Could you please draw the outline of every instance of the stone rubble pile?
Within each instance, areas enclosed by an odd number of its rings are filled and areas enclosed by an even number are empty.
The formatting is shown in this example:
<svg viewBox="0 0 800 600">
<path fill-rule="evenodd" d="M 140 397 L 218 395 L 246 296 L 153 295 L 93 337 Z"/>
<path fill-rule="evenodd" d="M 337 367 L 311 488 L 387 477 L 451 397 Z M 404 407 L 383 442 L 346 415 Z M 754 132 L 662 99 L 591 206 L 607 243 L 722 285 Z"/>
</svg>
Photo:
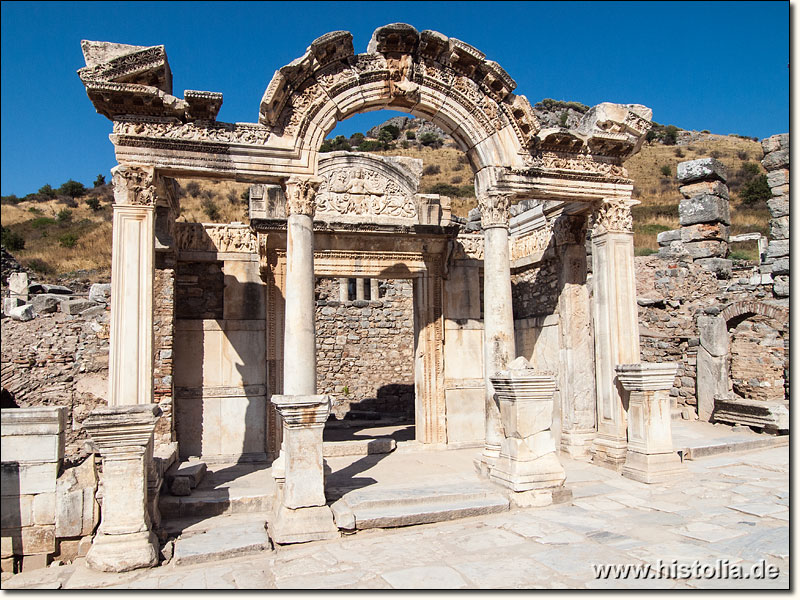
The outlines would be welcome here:
<svg viewBox="0 0 800 600">
<path fill-rule="evenodd" d="M 789 291 L 789 133 L 768 137 L 761 142 L 765 155 L 761 162 L 768 173 L 767 178 L 773 197 L 767 203 L 771 214 L 770 227 L 770 239 L 765 260 L 761 266 L 761 272 L 771 274 L 773 281 L 773 291 L 776 297 L 789 297 Z"/>
<path fill-rule="evenodd" d="M 732 261 L 728 260 L 728 243 L 730 235 L 730 211 L 726 169 L 722 163 L 712 157 L 680 162 L 677 168 L 677 178 L 681 184 L 680 191 L 683 196 L 679 206 L 680 229 L 662 232 L 657 237 L 660 248 L 659 257 L 666 258 L 691 257 L 698 265 L 717 274 L 721 278 L 728 278 L 731 273 Z"/>
<path fill-rule="evenodd" d="M 104 313 L 110 304 L 111 284 L 94 283 L 91 287 L 87 298 L 77 294 L 70 288 L 64 286 L 30 282 L 28 272 L 20 271 L 8 274 L 8 296 L 3 298 L 2 315 L 18 321 L 29 321 L 39 315 L 61 312 L 68 315 L 86 314 L 86 316 L 95 316 Z"/>
</svg>

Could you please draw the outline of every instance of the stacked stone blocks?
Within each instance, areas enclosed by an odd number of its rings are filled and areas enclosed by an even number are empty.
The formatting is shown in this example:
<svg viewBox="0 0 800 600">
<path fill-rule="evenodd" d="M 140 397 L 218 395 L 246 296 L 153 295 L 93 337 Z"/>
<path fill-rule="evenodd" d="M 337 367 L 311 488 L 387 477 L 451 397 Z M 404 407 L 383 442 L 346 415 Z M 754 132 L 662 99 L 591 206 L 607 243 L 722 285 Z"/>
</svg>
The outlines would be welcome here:
<svg viewBox="0 0 800 600">
<path fill-rule="evenodd" d="M 773 291 L 776 297 L 789 297 L 789 133 L 770 136 L 761 142 L 765 156 L 761 162 L 767 172 L 767 181 L 773 197 L 767 202 L 771 214 L 769 242 L 766 258 L 761 267 L 761 273 L 771 273 L 773 280 Z"/>
<path fill-rule="evenodd" d="M 690 257 L 701 266 L 724 277 L 731 273 L 731 261 L 727 260 L 730 231 L 730 211 L 726 169 L 722 163 L 712 158 L 703 158 L 678 163 L 677 178 L 681 184 L 680 191 L 683 196 L 679 206 L 680 229 L 663 232 L 657 236 L 660 247 L 659 255 L 665 258 Z"/>
</svg>

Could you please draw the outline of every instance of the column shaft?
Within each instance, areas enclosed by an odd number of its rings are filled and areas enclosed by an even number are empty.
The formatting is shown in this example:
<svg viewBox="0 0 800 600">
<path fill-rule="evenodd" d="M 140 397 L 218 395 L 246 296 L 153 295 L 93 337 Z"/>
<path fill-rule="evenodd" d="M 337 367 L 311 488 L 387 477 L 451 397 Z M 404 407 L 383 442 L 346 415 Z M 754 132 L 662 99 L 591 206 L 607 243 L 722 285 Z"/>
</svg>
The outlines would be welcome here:
<svg viewBox="0 0 800 600">
<path fill-rule="evenodd" d="M 364 278 L 356 278 L 356 300 L 365 300 L 365 282 Z"/>
</svg>

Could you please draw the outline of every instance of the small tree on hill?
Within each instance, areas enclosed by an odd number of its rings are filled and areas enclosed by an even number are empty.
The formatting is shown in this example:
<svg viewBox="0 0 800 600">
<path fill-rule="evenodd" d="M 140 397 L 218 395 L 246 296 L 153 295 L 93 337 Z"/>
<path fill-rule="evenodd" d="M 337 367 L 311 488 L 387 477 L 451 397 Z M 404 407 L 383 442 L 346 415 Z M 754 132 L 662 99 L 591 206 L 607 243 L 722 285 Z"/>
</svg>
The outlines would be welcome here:
<svg viewBox="0 0 800 600">
<path fill-rule="evenodd" d="M 101 186 L 105 184 L 105 176 L 102 174 L 98 174 L 93 184 L 94 188 Z"/>
<path fill-rule="evenodd" d="M 771 198 L 771 192 L 766 175 L 760 175 L 752 179 L 745 184 L 740 192 L 740 198 L 744 204 L 752 206 L 763 202 L 764 203 Z"/>
<path fill-rule="evenodd" d="M 70 179 L 66 182 L 62 184 L 58 190 L 58 193 L 64 195 L 68 196 L 74 199 L 85 195 L 87 191 L 84 185 L 81 183 Z"/>
<path fill-rule="evenodd" d="M 55 198 L 57 194 L 56 190 L 49 184 L 46 184 L 38 190 L 38 194 L 43 197 L 48 199 Z"/>
</svg>

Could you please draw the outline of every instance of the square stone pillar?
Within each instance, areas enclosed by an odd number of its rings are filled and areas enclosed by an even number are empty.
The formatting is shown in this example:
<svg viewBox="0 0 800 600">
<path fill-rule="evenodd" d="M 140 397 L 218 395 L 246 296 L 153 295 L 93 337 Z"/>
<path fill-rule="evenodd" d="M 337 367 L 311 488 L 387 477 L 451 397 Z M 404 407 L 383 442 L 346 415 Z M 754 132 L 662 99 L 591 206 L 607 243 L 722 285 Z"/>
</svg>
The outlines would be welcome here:
<svg viewBox="0 0 800 600">
<path fill-rule="evenodd" d="M 271 401 L 276 407 L 283 420 L 283 443 L 281 451 L 282 490 L 273 520 L 269 525 L 271 536 L 274 542 L 281 544 L 304 542 L 338 537 L 338 530 L 333 521 L 333 514 L 327 505 L 324 490 L 323 433 L 324 426 L 330 413 L 330 398 L 326 395 L 273 395 Z"/>
<path fill-rule="evenodd" d="M 566 474 L 555 452 L 555 445 L 551 430 L 553 411 L 553 399 L 556 388 L 555 379 L 548 375 L 537 374 L 524 357 L 519 357 L 509 364 L 508 369 L 495 374 L 491 379 L 499 409 L 504 434 L 498 458 L 489 475 L 490 479 L 516 492 L 557 488 L 564 485 Z"/>
<path fill-rule="evenodd" d="M 628 412 L 628 446 L 626 460 L 622 470 L 624 476 L 646 483 L 660 483 L 683 475 L 686 470 L 677 453 L 673 451 L 671 428 L 671 403 L 669 393 L 678 367 L 677 363 L 640 363 L 618 365 L 616 371 L 621 385 L 630 392 Z"/>
<path fill-rule="evenodd" d="M 491 379 L 496 373 L 505 369 L 515 354 L 515 341 L 510 270 L 508 208 L 510 199 L 508 194 L 483 194 L 478 198 L 484 237 L 484 378 L 486 391 L 485 402 L 485 442 L 482 454 L 475 464 L 481 474 L 488 474 L 498 458 L 504 438 L 498 406 L 494 398 L 495 393 Z"/>
<path fill-rule="evenodd" d="M 699 333 L 699 346 L 697 351 L 696 372 L 696 391 L 698 416 L 700 420 L 710 421 L 715 408 L 715 396 L 728 396 L 732 391 L 730 379 L 729 335 L 724 317 L 719 314 L 702 314 L 697 316 L 697 325 Z"/>
<path fill-rule="evenodd" d="M 102 457 L 103 465 L 103 494 L 102 517 L 98 532 L 87 555 L 87 563 L 92 567 L 102 571 L 123 572 L 139 568 L 156 566 L 158 562 L 158 541 L 152 531 L 147 504 L 148 497 L 147 478 L 149 463 L 152 459 L 153 435 L 156 423 L 161 412 L 156 404 L 145 405 L 115 406 L 95 409 L 83 424 Z"/>
<path fill-rule="evenodd" d="M 120 165 L 112 170 L 114 191 L 112 254 L 112 278 L 109 363 L 110 406 L 153 403 L 153 315 L 154 239 L 156 189 L 153 168 L 124 166 Z"/>
<path fill-rule="evenodd" d="M 592 243 L 593 269 L 595 369 L 597 401 L 597 433 L 592 448 L 593 462 L 617 470 L 621 469 L 627 454 L 626 392 L 616 380 L 615 366 L 619 364 L 637 363 L 640 359 L 638 320 L 636 297 L 631 207 L 636 201 L 617 199 L 600 203 L 593 214 Z"/>
</svg>

